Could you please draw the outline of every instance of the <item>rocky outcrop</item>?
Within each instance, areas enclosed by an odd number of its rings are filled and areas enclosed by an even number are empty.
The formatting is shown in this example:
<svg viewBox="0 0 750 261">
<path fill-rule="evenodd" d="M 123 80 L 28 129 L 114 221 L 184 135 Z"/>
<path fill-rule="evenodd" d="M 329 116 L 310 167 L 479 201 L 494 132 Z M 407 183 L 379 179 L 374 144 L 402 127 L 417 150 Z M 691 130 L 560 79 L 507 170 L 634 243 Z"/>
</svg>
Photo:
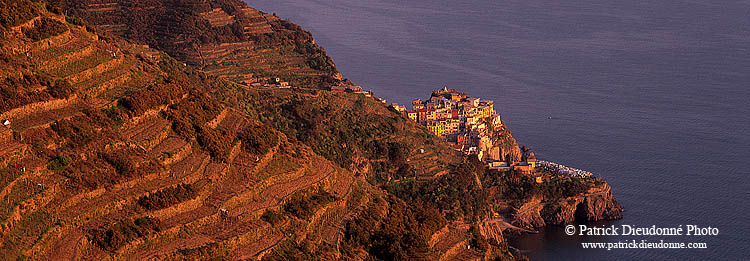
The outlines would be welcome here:
<svg viewBox="0 0 750 261">
<path fill-rule="evenodd" d="M 604 188 L 596 194 L 594 194 L 584 197 L 583 201 L 576 205 L 576 217 L 581 220 L 592 221 L 621 219 L 623 209 L 613 196 L 610 187 L 606 184 L 604 184 Z"/>
<path fill-rule="evenodd" d="M 545 226 L 546 224 L 540 213 L 545 204 L 542 201 L 541 197 L 534 197 L 519 208 L 515 213 L 512 222 L 514 226 L 530 229 Z"/>
<path fill-rule="evenodd" d="M 497 160 L 502 160 L 521 161 L 521 152 L 517 142 L 503 121 L 497 122 L 488 122 L 489 126 L 487 133 L 489 140 L 491 141 L 486 148 L 483 145 L 483 149 L 489 152 L 489 158 Z"/>
<path fill-rule="evenodd" d="M 505 241 L 503 235 L 503 230 L 507 228 L 502 224 L 500 220 L 494 219 L 496 220 L 486 220 L 480 223 L 479 224 L 479 230 L 482 236 L 491 242 L 495 242 L 497 244 L 504 243 Z"/>
<path fill-rule="evenodd" d="M 542 199 L 539 197 L 535 197 L 520 207 L 515 214 L 513 224 L 517 226 L 531 229 L 541 227 L 547 225 L 559 225 L 572 223 L 576 221 L 582 222 L 608 220 L 614 220 L 622 218 L 622 213 L 623 209 L 612 195 L 611 190 L 607 183 L 592 188 L 583 195 L 561 199 Z"/>
</svg>

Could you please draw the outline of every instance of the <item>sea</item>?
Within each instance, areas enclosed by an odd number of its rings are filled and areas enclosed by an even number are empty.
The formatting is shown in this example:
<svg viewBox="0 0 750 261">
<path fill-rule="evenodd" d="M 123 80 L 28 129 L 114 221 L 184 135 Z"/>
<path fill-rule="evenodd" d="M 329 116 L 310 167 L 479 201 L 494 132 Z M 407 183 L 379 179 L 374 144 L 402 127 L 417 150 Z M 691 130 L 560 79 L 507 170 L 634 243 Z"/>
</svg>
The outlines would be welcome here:
<svg viewBox="0 0 750 261">
<path fill-rule="evenodd" d="M 625 210 L 623 220 L 590 224 L 588 226 L 662 228 L 695 226 L 718 229 L 718 234 L 695 236 L 613 236 L 568 236 L 564 227 L 548 227 L 540 233 L 513 238 L 509 243 L 533 260 L 747 260 L 750 256 L 750 92 L 750 0 L 462 0 L 247 0 L 250 6 L 295 22 L 311 32 L 332 58 L 344 76 L 390 102 L 408 105 L 413 98 L 428 98 L 432 90 L 448 87 L 463 91 L 474 97 L 492 100 L 520 144 L 530 146 L 538 158 L 590 171 L 608 181 L 616 198 Z M 705 243 L 706 249 L 647 249 L 639 248 L 585 249 L 581 243 L 640 243 L 644 241 L 654 243 Z"/>
</svg>

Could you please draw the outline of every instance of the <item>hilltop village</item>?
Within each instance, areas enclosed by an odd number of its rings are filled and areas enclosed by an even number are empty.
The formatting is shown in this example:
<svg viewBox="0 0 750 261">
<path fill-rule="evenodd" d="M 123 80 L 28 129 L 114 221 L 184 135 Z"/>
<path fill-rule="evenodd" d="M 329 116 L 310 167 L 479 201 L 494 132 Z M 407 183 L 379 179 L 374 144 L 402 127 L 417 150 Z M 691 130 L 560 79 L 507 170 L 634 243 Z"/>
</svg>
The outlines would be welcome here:
<svg viewBox="0 0 750 261">
<path fill-rule="evenodd" d="M 410 119 L 428 128 L 434 135 L 445 138 L 448 143 L 456 150 L 469 155 L 476 155 L 479 160 L 486 162 L 489 168 L 501 171 L 513 170 L 523 173 L 533 173 L 536 167 L 536 156 L 526 147 L 521 151 L 515 141 L 510 142 L 502 137 L 510 134 L 500 116 L 494 109 L 494 101 L 469 96 L 465 93 L 445 87 L 442 89 L 434 90 L 427 100 L 416 99 L 412 101 L 412 109 L 408 109 L 404 106 L 397 103 L 390 103 L 391 108 L 405 115 Z M 382 103 L 387 103 L 385 99 L 374 97 L 372 91 L 364 91 L 361 86 L 354 86 L 341 85 L 330 87 L 330 91 L 337 92 L 347 92 L 361 94 L 367 97 L 372 97 Z"/>
<path fill-rule="evenodd" d="M 502 152 L 496 138 L 498 132 L 507 131 L 499 113 L 494 110 L 494 101 L 481 99 L 477 97 L 470 97 L 465 93 L 445 87 L 442 89 L 433 91 L 429 99 L 425 100 L 418 99 L 412 100 L 412 110 L 407 110 L 405 106 L 394 103 L 390 104 L 392 108 L 407 115 L 409 119 L 413 120 L 426 127 L 437 136 L 444 137 L 449 144 L 456 150 L 469 155 L 476 155 L 478 159 L 487 163 L 488 168 L 503 171 L 513 170 L 518 172 L 532 174 L 537 166 L 545 170 L 571 176 L 592 176 L 590 172 L 584 171 L 545 161 L 537 161 L 535 154 L 526 146 L 521 147 L 521 154 L 520 161 L 509 154 Z"/>
<path fill-rule="evenodd" d="M 513 161 L 510 156 L 500 152 L 498 148 L 493 145 L 492 136 L 495 130 L 502 132 L 505 128 L 500 116 L 494 109 L 494 101 L 471 97 L 454 89 L 449 90 L 445 88 L 433 91 L 429 99 L 425 100 L 418 99 L 412 100 L 412 109 L 408 111 L 405 106 L 395 103 L 391 103 L 391 108 L 406 115 L 410 119 L 428 128 L 434 135 L 446 138 L 447 142 L 455 149 L 471 155 L 476 155 L 480 160 L 495 161 Z M 350 92 L 372 97 L 381 102 L 386 103 L 385 99 L 373 97 L 372 91 L 363 91 L 361 86 L 342 86 L 329 87 L 332 92 Z"/>
<path fill-rule="evenodd" d="M 412 110 L 408 110 L 397 104 L 391 104 L 395 109 L 404 113 L 411 119 L 427 127 L 431 132 L 437 136 L 445 137 L 454 148 L 469 154 L 476 154 L 480 160 L 491 157 L 485 148 L 489 148 L 491 143 L 487 128 L 504 128 L 500 116 L 494 109 L 494 101 L 470 97 L 464 93 L 445 88 L 433 91 L 431 97 L 424 101 L 417 99 L 412 101 Z"/>
<path fill-rule="evenodd" d="M 501 133 L 508 133 L 499 113 L 494 110 L 494 101 L 481 99 L 477 97 L 470 97 L 465 93 L 446 88 L 433 91 L 430 97 L 426 100 L 416 99 L 412 101 L 412 110 L 407 110 L 404 105 L 390 104 L 394 109 L 403 113 L 409 118 L 428 128 L 436 136 L 444 137 L 449 144 L 456 150 L 469 155 L 476 155 L 479 160 L 487 162 L 488 167 L 503 171 L 511 169 L 522 172 L 530 173 L 534 171 L 536 158 L 533 153 L 526 148 L 520 156 L 520 160 L 514 153 L 517 149 L 506 146 L 499 146 Z M 514 142 L 511 146 L 518 147 Z"/>
</svg>

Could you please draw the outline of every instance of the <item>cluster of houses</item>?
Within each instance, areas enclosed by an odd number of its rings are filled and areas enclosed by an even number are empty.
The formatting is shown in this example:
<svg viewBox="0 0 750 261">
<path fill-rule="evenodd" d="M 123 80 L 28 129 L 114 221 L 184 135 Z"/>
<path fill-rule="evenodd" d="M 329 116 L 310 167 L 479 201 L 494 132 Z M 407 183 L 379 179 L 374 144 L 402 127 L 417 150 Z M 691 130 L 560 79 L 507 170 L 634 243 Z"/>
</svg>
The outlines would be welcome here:
<svg viewBox="0 0 750 261">
<path fill-rule="evenodd" d="M 494 110 L 494 101 L 471 97 L 464 93 L 445 87 L 445 88 L 433 91 L 429 99 L 425 100 L 418 99 L 412 100 L 412 110 L 393 102 L 390 106 L 395 110 L 404 114 L 410 119 L 426 127 L 434 134 L 442 137 L 457 150 L 472 155 L 476 155 L 481 160 L 485 161 L 489 169 L 497 170 L 502 172 L 512 170 L 516 172 L 535 175 L 537 184 L 543 182 L 543 177 L 535 174 L 535 168 L 540 167 L 549 171 L 565 175 L 585 177 L 592 176 L 590 172 L 572 168 L 551 162 L 538 160 L 533 152 L 526 146 L 521 147 L 522 155 L 520 161 L 516 162 L 502 156 L 503 154 L 499 147 L 494 145 L 490 137 L 492 130 L 505 130 L 500 115 Z M 370 91 L 363 91 L 362 87 L 354 85 L 341 85 L 329 88 L 334 92 L 345 92 L 361 94 L 372 98 L 374 94 Z M 381 102 L 386 104 L 386 100 L 374 97 Z"/>
<path fill-rule="evenodd" d="M 330 87 L 330 91 L 335 92 L 345 92 L 352 93 L 361 94 L 367 97 L 373 97 L 373 92 L 371 91 L 364 91 L 361 86 L 355 85 L 340 85 L 338 86 L 334 86 Z M 376 98 L 380 101 L 385 103 L 385 100 L 378 98 Z"/>
<path fill-rule="evenodd" d="M 504 172 L 512 169 L 517 172 L 529 174 L 534 173 L 535 169 L 537 165 L 537 160 L 534 153 L 528 149 L 525 145 L 522 150 L 522 156 L 520 162 L 516 162 L 495 160 L 489 160 L 488 165 L 489 169 L 493 169 L 502 172 Z M 537 182 L 541 182 L 541 180 L 537 178 Z"/>
<path fill-rule="evenodd" d="M 502 122 L 500 116 L 494 109 L 494 101 L 470 97 L 466 94 L 452 89 L 443 88 L 443 89 L 433 91 L 431 97 L 424 101 L 417 99 L 412 101 L 412 109 L 408 110 L 403 106 L 394 103 L 391 106 L 398 111 L 405 113 L 407 117 L 427 127 L 433 134 L 443 137 L 457 150 L 470 154 L 476 154 L 481 160 L 488 157 L 493 146 L 487 130 L 494 128 L 502 128 Z M 500 158 L 496 156 L 491 158 Z"/>
<path fill-rule="evenodd" d="M 523 173 L 534 173 L 536 166 L 536 158 L 534 154 L 528 147 L 524 147 L 520 162 L 511 162 L 510 157 L 504 158 L 500 148 L 494 144 L 490 136 L 494 130 L 505 130 L 504 126 L 500 116 L 495 110 L 493 101 L 470 97 L 466 94 L 452 89 L 443 88 L 443 89 L 433 91 L 431 97 L 424 101 L 418 99 L 412 101 L 413 110 L 408 110 L 403 106 L 396 104 L 390 104 L 395 110 L 403 112 L 411 119 L 427 127 L 436 135 L 443 137 L 457 150 L 469 154 L 477 155 L 479 159 L 485 161 L 490 169 L 502 171 L 512 170 Z"/>
<path fill-rule="evenodd" d="M 281 78 L 277 77 L 273 77 L 273 78 L 266 80 L 261 80 L 253 78 L 252 78 L 241 83 L 243 83 L 248 86 L 255 87 L 256 87 L 279 88 L 281 89 L 290 88 L 291 88 L 291 86 L 288 81 L 283 81 Z"/>
</svg>

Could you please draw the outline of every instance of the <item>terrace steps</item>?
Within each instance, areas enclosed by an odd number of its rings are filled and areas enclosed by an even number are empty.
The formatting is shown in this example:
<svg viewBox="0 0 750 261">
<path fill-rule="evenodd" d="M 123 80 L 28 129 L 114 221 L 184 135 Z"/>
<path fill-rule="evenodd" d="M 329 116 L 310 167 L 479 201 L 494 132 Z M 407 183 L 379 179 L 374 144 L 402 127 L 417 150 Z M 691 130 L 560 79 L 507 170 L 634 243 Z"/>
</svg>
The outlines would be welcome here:
<svg viewBox="0 0 750 261">
<path fill-rule="evenodd" d="M 468 244 L 468 235 L 465 233 L 468 229 L 468 225 L 464 224 L 447 224 L 447 231 L 441 231 L 429 241 L 434 252 L 438 254 L 440 260 L 449 260 L 457 254 L 463 248 L 465 249 Z"/>
<path fill-rule="evenodd" d="M 118 70 L 114 70 L 107 72 L 103 74 L 99 77 L 93 77 L 87 81 L 79 82 L 76 89 L 81 90 L 85 93 L 87 97 L 97 97 L 109 90 L 121 85 L 126 84 L 126 82 L 132 79 L 133 73 L 129 70 L 122 72 L 129 66 L 121 66 Z"/>
<path fill-rule="evenodd" d="M 341 200 L 329 204 L 317 211 L 307 226 L 307 233 L 311 240 L 320 240 L 325 243 L 332 246 L 337 246 L 339 241 L 344 235 L 344 230 L 343 225 L 346 218 L 351 212 L 346 207 L 346 200 Z"/>
<path fill-rule="evenodd" d="M 23 29 L 33 27 L 34 23 L 41 20 L 42 18 L 43 17 L 39 15 L 35 17 L 34 17 L 19 25 L 10 27 L 9 29 L 16 32 L 21 33 Z"/>
<path fill-rule="evenodd" d="M 85 47 L 76 50 L 41 62 L 41 69 L 47 71 L 54 71 L 62 67 L 69 66 L 73 63 L 77 61 L 81 60 L 93 54 L 98 50 L 95 44 L 91 43 Z"/>
<path fill-rule="evenodd" d="M 200 151 L 194 151 L 180 161 L 176 162 L 170 169 L 170 175 L 178 179 L 180 179 L 185 183 L 189 183 L 191 184 L 197 182 L 203 176 L 203 172 L 207 166 L 210 162 L 210 156 L 204 152 Z"/>
<path fill-rule="evenodd" d="M 14 140 L 4 141 L 0 146 L 0 167 L 6 166 L 10 163 L 16 160 L 23 158 L 26 154 L 28 147 L 28 145 L 18 142 Z"/>
<path fill-rule="evenodd" d="M 34 42 L 31 46 L 31 51 L 43 51 L 53 47 L 58 46 L 65 45 L 74 40 L 77 40 L 76 35 L 74 35 L 73 30 L 67 30 L 60 34 L 38 41 Z"/>
<path fill-rule="evenodd" d="M 37 110 L 22 117 L 14 120 L 13 129 L 20 131 L 35 128 L 47 128 L 53 123 L 57 121 L 70 118 L 77 115 L 82 115 L 81 109 L 85 106 L 77 101 L 76 97 L 72 97 L 67 101 L 74 100 L 77 102 L 71 102 L 66 106 L 58 108 L 48 108 L 45 110 Z"/>
<path fill-rule="evenodd" d="M 43 259 L 55 259 L 68 260 L 81 259 L 85 255 L 85 251 L 90 248 L 88 244 L 90 244 L 85 235 L 85 232 L 78 229 L 73 229 L 66 231 L 54 231 L 58 233 L 49 235 L 50 239 L 55 237 L 61 240 L 57 240 L 49 249 L 52 251 L 46 252 L 49 254 Z"/>
<path fill-rule="evenodd" d="M 139 123 L 132 126 L 122 132 L 123 136 L 138 147 L 143 149 L 149 151 L 168 137 L 170 133 L 170 122 L 158 115 L 154 115 L 141 120 Z"/>
<path fill-rule="evenodd" d="M 230 110 L 224 118 L 218 125 L 220 127 L 228 131 L 231 131 L 235 133 L 239 133 L 243 130 L 250 125 L 250 121 L 244 116 L 234 110 Z"/>
<path fill-rule="evenodd" d="M 275 246 L 284 240 L 285 237 L 283 235 L 276 233 L 265 235 L 263 237 L 249 244 L 245 245 L 241 245 L 237 247 L 233 253 L 233 255 L 238 257 L 240 259 L 261 259 L 266 254 Z"/>
<path fill-rule="evenodd" d="M 68 80 L 73 84 L 75 84 L 85 80 L 99 75 L 105 72 L 113 69 L 122 64 L 124 58 L 120 56 L 113 59 L 110 59 L 102 63 L 100 63 L 95 66 L 82 71 L 75 74 L 64 77 Z"/>
<path fill-rule="evenodd" d="M 279 205 L 283 202 L 290 196 L 296 192 L 302 190 L 318 186 L 326 182 L 330 182 L 329 178 L 334 178 L 335 169 L 331 166 L 325 163 L 317 163 L 314 167 L 322 167 L 319 171 L 285 183 L 280 183 L 269 186 L 261 192 L 254 196 L 250 202 L 243 200 L 236 199 L 232 202 L 243 202 L 243 204 L 239 204 L 227 202 L 225 206 L 232 213 L 242 213 L 242 215 L 258 215 L 267 209 Z"/>
<path fill-rule="evenodd" d="M 159 159 L 161 163 L 167 166 L 174 164 L 182 160 L 192 153 L 193 148 L 193 144 L 187 141 L 183 138 L 170 133 L 169 136 L 163 140 L 152 149 L 148 152 L 147 157 Z"/>
<path fill-rule="evenodd" d="M 108 3 L 104 3 L 90 4 L 87 7 L 87 12 L 110 12 L 119 10 L 121 7 L 119 3 L 117 2 L 112 2 Z"/>
<path fill-rule="evenodd" d="M 234 16 L 229 15 L 220 8 L 216 8 L 208 12 L 201 13 L 201 15 L 204 19 L 208 20 L 212 27 L 219 27 L 231 24 L 234 22 Z"/>
</svg>

